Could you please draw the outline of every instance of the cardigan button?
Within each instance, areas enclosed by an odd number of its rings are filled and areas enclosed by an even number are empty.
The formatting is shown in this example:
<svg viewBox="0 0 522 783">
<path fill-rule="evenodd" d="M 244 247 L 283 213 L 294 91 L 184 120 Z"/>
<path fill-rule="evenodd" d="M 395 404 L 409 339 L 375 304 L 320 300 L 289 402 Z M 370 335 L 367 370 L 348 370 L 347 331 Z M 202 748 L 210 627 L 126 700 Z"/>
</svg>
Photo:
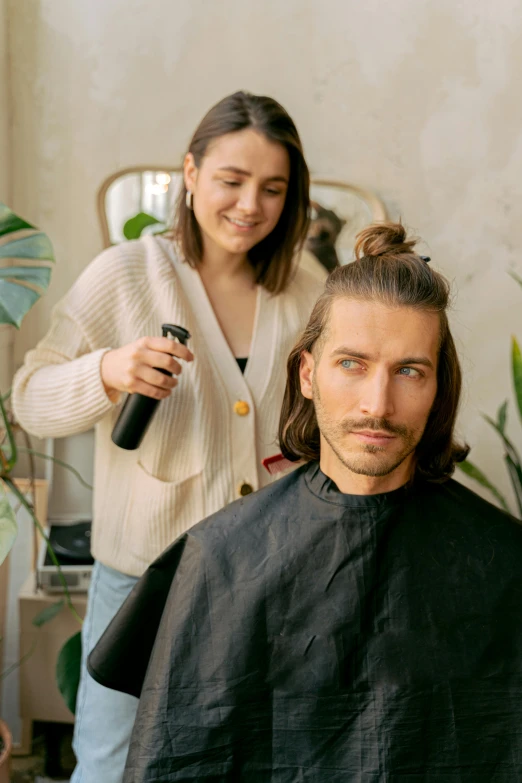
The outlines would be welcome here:
<svg viewBox="0 0 522 783">
<path fill-rule="evenodd" d="M 238 489 L 238 493 L 240 497 L 242 497 L 252 493 L 254 492 L 252 485 L 246 482 L 244 482 L 239 485 Z"/>
<path fill-rule="evenodd" d="M 250 406 L 246 401 L 238 400 L 234 405 L 234 411 L 237 415 L 242 416 L 247 416 L 250 411 Z"/>
</svg>

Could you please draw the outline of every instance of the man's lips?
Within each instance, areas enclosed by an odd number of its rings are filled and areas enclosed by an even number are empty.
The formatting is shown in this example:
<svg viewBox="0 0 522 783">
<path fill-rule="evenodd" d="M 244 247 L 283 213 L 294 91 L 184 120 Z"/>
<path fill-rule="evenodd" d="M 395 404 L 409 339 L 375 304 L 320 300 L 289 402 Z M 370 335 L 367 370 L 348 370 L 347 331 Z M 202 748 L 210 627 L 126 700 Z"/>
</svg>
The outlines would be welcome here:
<svg viewBox="0 0 522 783">
<path fill-rule="evenodd" d="M 366 430 L 352 430 L 351 434 L 357 437 L 362 443 L 377 445 L 387 445 L 396 438 L 396 435 L 386 432 Z"/>
</svg>

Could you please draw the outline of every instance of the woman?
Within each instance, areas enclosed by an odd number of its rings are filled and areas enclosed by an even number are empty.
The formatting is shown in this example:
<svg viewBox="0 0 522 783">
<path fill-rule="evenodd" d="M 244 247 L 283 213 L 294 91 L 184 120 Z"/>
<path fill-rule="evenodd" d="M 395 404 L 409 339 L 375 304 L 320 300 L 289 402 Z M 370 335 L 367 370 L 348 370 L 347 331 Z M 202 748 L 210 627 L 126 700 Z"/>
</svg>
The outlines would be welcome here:
<svg viewBox="0 0 522 783">
<path fill-rule="evenodd" d="M 106 250 L 91 263 L 55 310 L 49 334 L 28 355 L 14 382 L 14 410 L 23 427 L 38 436 L 65 437 L 96 426 L 95 473 L 92 550 L 95 560 L 83 633 L 84 664 L 78 697 L 74 745 L 78 761 L 73 783 L 116 783 L 121 780 L 137 701 L 96 684 L 85 671 L 86 657 L 144 570 L 179 534 L 237 497 L 257 489 L 272 480 L 261 461 L 276 454 L 278 418 L 284 390 L 286 359 L 323 285 L 296 265 L 294 254 L 304 241 L 308 224 L 309 176 L 295 124 L 275 100 L 239 92 L 222 100 L 207 114 L 195 132 L 184 160 L 184 182 L 171 235 L 151 236 Z M 125 394 L 138 392 L 161 401 L 138 451 L 123 451 L 112 443 L 111 434 Z M 162 322 L 180 324 L 191 333 L 189 348 L 160 336 Z"/>
</svg>

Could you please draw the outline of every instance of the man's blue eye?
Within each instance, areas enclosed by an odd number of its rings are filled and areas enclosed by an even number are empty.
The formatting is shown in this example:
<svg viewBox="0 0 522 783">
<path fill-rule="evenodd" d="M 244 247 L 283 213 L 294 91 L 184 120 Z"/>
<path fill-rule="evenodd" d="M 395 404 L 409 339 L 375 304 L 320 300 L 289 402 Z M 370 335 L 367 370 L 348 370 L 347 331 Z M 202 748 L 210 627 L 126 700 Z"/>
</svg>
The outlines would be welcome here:
<svg viewBox="0 0 522 783">
<path fill-rule="evenodd" d="M 342 367 L 346 369 L 351 369 L 353 368 L 348 365 L 353 365 L 358 366 L 358 363 L 353 360 L 343 360 L 341 363 Z"/>
<path fill-rule="evenodd" d="M 402 367 L 404 368 L 400 368 L 399 373 L 406 376 L 407 377 L 415 377 L 419 375 L 420 375 L 419 371 L 414 368 L 408 367 Z"/>
</svg>

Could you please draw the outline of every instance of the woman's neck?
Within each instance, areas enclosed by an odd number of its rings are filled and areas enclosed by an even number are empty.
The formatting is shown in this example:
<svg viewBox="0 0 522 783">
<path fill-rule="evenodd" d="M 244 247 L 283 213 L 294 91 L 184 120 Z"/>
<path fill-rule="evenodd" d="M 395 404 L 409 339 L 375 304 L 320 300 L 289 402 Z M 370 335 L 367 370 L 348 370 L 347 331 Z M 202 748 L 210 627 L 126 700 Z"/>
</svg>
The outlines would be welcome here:
<svg viewBox="0 0 522 783">
<path fill-rule="evenodd" d="M 198 270 L 202 278 L 206 280 L 216 280 L 226 278 L 231 281 L 238 281 L 246 280 L 254 282 L 254 270 L 249 262 L 246 254 L 232 254 L 220 248 L 214 248 L 210 251 L 204 251 L 203 256 L 198 266 Z"/>
</svg>

